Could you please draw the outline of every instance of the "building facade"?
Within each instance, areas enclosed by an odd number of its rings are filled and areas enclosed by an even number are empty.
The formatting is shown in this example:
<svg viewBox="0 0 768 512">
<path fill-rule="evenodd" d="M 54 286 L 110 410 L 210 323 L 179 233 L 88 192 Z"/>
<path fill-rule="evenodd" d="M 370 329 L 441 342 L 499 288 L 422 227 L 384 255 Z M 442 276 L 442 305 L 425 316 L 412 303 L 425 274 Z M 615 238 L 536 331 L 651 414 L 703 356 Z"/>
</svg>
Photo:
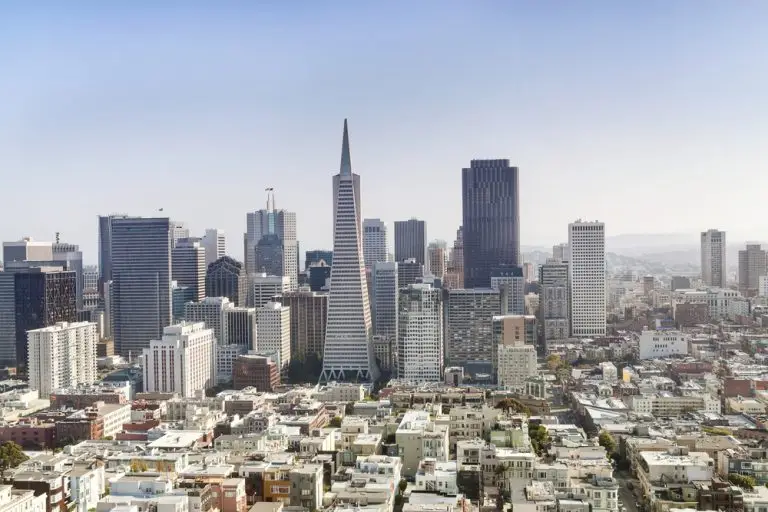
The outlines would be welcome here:
<svg viewBox="0 0 768 512">
<path fill-rule="evenodd" d="M 398 287 L 405 287 L 418 282 L 424 277 L 424 265 L 419 263 L 415 258 L 409 258 L 397 263 L 398 281 Z"/>
<path fill-rule="evenodd" d="M 373 265 L 372 275 L 373 287 L 372 309 L 373 327 L 374 336 L 385 337 L 395 339 L 397 335 L 398 303 L 398 291 L 400 287 L 398 279 L 398 262 L 378 262 Z"/>
<path fill-rule="evenodd" d="M 202 246 L 205 250 L 205 269 L 207 269 L 210 264 L 226 255 L 226 236 L 223 230 L 210 228 L 205 230 L 203 237 L 201 239 Z"/>
<path fill-rule="evenodd" d="M 501 308 L 499 291 L 488 288 L 477 288 L 473 289 L 451 289 L 448 294 L 448 300 L 445 311 L 445 366 L 463 366 L 468 373 L 473 375 L 480 373 L 491 374 L 493 369 L 494 345 L 492 322 L 493 317 L 499 315 Z"/>
<path fill-rule="evenodd" d="M 280 302 L 290 309 L 290 324 L 291 354 L 293 359 L 304 361 L 310 353 L 319 360 L 323 357 L 328 306 L 328 293 L 315 292 L 301 288 L 294 292 L 285 292 L 280 297 Z"/>
<path fill-rule="evenodd" d="M 496 376 L 498 385 L 504 389 L 521 392 L 525 389 L 526 379 L 537 375 L 537 357 L 536 353 L 537 331 L 537 322 L 535 317 L 531 315 L 501 315 L 493 317 L 493 333 L 497 352 L 496 359 Z"/>
<path fill-rule="evenodd" d="M 162 340 L 152 340 L 148 348 L 143 349 L 142 360 L 144 390 L 149 392 L 177 393 L 183 397 L 194 397 L 195 393 L 216 386 L 215 366 L 216 340 L 212 329 L 206 328 L 203 322 L 183 322 L 164 328 Z"/>
<path fill-rule="evenodd" d="M 727 288 L 726 245 L 726 232 L 713 229 L 701 233 L 701 259 L 702 279 L 704 286 L 709 286 L 723 288 Z"/>
<path fill-rule="evenodd" d="M 257 309 L 257 323 L 258 327 L 257 350 L 261 355 L 277 356 L 273 359 L 277 361 L 282 375 L 286 372 L 291 360 L 291 328 L 290 308 L 279 302 L 270 301 L 263 306 Z"/>
<path fill-rule="evenodd" d="M 427 272 L 437 278 L 443 280 L 447 271 L 448 255 L 447 244 L 443 241 L 435 240 L 428 245 L 427 252 Z"/>
<path fill-rule="evenodd" d="M 571 335 L 575 337 L 587 337 L 604 336 L 606 332 L 606 291 L 605 258 L 605 223 L 577 221 L 569 225 L 569 243 L 570 253 L 569 270 Z"/>
<path fill-rule="evenodd" d="M 760 244 L 747 244 L 745 250 L 740 250 L 738 254 L 738 279 L 739 291 L 744 295 L 749 297 L 758 295 L 760 278 L 766 276 L 766 267 L 768 263 L 766 256 L 766 251 L 762 249 Z"/>
<path fill-rule="evenodd" d="M 281 274 L 276 274 L 289 277 L 291 284 L 291 289 L 295 289 L 298 282 L 298 249 L 295 212 L 275 208 L 274 194 L 268 197 L 266 208 L 258 211 L 248 213 L 246 217 L 247 231 L 244 236 L 246 269 L 249 274 L 267 271 L 260 268 L 267 266 L 273 267 L 276 263 L 270 260 L 276 256 L 275 245 L 279 247 Z M 270 241 L 262 243 L 261 260 L 259 258 L 259 244 L 265 237 L 269 237 Z M 264 256 L 269 256 L 270 261 L 265 261 Z"/>
<path fill-rule="evenodd" d="M 163 328 L 171 323 L 172 294 L 171 289 L 171 221 L 166 218 L 115 217 L 111 219 L 110 247 L 112 280 L 111 315 L 116 349 L 121 355 L 140 354 L 142 349 L 147 347 L 150 340 L 160 338 Z"/>
<path fill-rule="evenodd" d="M 274 297 L 290 291 L 292 289 L 290 280 L 287 276 L 275 275 L 269 275 L 265 273 L 249 274 L 250 287 L 249 306 L 258 308 L 273 300 Z"/>
<path fill-rule="evenodd" d="M 360 189 L 360 177 L 352 172 L 347 123 L 345 119 L 340 172 L 333 177 L 333 205 L 334 247 L 323 363 L 322 380 L 343 380 L 350 378 L 377 380 L 378 374 L 372 344 L 372 330 L 366 273 L 363 258 Z"/>
<path fill-rule="evenodd" d="M 96 347 L 98 340 L 97 325 L 90 322 L 79 322 L 75 323 L 59 322 L 52 326 L 27 331 L 28 343 L 28 377 L 30 388 L 39 390 L 41 398 L 48 398 L 55 389 L 93 384 L 97 379 Z"/>
<path fill-rule="evenodd" d="M 570 333 L 569 308 L 568 263 L 561 260 L 551 259 L 539 267 L 539 284 L 541 288 L 540 294 L 539 313 L 541 336 L 541 352 L 545 354 L 547 344 L 552 341 L 568 339 Z"/>
<path fill-rule="evenodd" d="M 379 219 L 364 219 L 363 224 L 363 247 L 364 259 L 366 268 L 372 268 L 375 263 L 387 261 L 388 252 L 387 243 L 387 231 L 386 224 Z"/>
<path fill-rule="evenodd" d="M 426 264 L 427 241 L 426 222 L 422 220 L 414 219 L 410 219 L 406 221 L 397 221 L 394 223 L 395 243 L 395 260 L 397 263 L 410 259 L 415 259 L 417 263 L 423 266 Z"/>
<path fill-rule="evenodd" d="M 443 313 L 442 290 L 433 288 L 428 284 L 411 284 L 399 290 L 397 351 L 398 355 L 398 378 L 414 382 L 438 382 L 442 380 L 443 364 Z"/>
<path fill-rule="evenodd" d="M 205 284 L 206 286 L 206 255 L 204 247 L 199 239 L 189 238 L 185 238 L 177 241 L 172 251 L 172 279 L 177 282 L 179 287 L 189 287 L 194 300 L 202 300 L 206 295 Z"/>
<path fill-rule="evenodd" d="M 207 297 L 226 297 L 237 306 L 245 306 L 246 304 L 248 282 L 245 270 L 242 263 L 228 256 L 223 256 L 209 265 L 206 274 L 206 283 L 205 288 Z"/>
<path fill-rule="evenodd" d="M 518 168 L 509 166 L 509 160 L 472 160 L 469 168 L 462 169 L 463 246 L 464 288 L 486 288 L 490 286 L 491 270 L 502 265 L 520 265 L 519 191 Z"/>
</svg>

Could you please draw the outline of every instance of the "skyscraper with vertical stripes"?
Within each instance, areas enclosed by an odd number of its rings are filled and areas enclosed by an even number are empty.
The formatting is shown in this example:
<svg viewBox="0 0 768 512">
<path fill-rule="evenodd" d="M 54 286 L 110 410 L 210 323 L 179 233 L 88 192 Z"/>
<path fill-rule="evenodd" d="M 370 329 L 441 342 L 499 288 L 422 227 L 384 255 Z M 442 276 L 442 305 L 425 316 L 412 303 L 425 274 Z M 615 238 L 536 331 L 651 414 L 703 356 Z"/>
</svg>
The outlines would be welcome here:
<svg viewBox="0 0 768 512">
<path fill-rule="evenodd" d="M 370 308 L 363 255 L 361 206 L 360 199 L 360 176 L 352 173 L 347 122 L 345 118 L 344 124 L 340 172 L 333 177 L 333 208 L 334 247 L 322 372 L 320 381 L 341 380 L 374 380 L 379 377 L 372 346 Z"/>
</svg>

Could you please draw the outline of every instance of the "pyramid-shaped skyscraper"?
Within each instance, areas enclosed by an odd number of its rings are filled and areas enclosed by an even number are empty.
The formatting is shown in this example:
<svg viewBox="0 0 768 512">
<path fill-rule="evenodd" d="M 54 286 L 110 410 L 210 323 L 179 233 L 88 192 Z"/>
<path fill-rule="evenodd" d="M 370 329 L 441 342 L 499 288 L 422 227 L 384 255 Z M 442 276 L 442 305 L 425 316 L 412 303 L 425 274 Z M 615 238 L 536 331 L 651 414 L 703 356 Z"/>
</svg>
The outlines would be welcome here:
<svg viewBox="0 0 768 512">
<path fill-rule="evenodd" d="M 333 219 L 334 241 L 326 331 L 321 381 L 343 380 L 372 381 L 378 378 L 378 371 L 372 346 L 370 308 L 363 255 L 360 192 L 360 176 L 352 173 L 347 120 L 344 124 L 340 172 L 333 177 Z"/>
</svg>

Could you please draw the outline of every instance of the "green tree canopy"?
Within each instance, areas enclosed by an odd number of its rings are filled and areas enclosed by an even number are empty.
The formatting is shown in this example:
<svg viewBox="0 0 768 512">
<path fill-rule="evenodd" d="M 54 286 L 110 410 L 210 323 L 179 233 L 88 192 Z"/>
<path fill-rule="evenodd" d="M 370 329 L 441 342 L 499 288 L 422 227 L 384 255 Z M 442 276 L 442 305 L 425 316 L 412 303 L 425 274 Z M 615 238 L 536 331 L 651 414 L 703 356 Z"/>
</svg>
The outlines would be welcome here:
<svg viewBox="0 0 768 512">
<path fill-rule="evenodd" d="M 13 441 L 9 441 L 0 444 L 0 469 L 4 471 L 4 470 L 17 467 L 23 462 L 29 459 L 29 458 L 23 451 L 22 447 Z"/>
<path fill-rule="evenodd" d="M 338 416 L 335 416 L 335 417 L 331 419 L 328 425 L 329 427 L 340 428 L 342 423 L 342 418 Z"/>
<path fill-rule="evenodd" d="M 757 484 L 755 478 L 745 475 L 734 473 L 730 473 L 728 476 L 728 480 L 733 484 L 746 489 L 750 490 L 754 488 Z"/>
<path fill-rule="evenodd" d="M 605 448 L 609 456 L 617 451 L 617 444 L 613 436 L 608 432 L 608 431 L 604 430 L 600 432 L 598 439 L 599 445 Z"/>
</svg>

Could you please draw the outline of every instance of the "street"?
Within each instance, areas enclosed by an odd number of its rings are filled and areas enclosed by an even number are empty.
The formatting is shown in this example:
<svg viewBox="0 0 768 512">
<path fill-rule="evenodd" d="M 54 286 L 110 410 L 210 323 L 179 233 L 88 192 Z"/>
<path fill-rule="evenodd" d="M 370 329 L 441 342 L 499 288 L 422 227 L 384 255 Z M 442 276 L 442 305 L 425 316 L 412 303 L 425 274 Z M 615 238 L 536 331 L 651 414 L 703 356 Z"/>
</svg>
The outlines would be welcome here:
<svg viewBox="0 0 768 512">
<path fill-rule="evenodd" d="M 626 512 L 638 512 L 638 507 L 636 506 L 637 498 L 634 493 L 638 488 L 639 482 L 631 476 L 630 472 L 616 471 L 614 475 L 619 485 L 619 503 Z M 631 482 L 633 486 L 633 490 L 629 489 L 628 484 Z"/>
</svg>

